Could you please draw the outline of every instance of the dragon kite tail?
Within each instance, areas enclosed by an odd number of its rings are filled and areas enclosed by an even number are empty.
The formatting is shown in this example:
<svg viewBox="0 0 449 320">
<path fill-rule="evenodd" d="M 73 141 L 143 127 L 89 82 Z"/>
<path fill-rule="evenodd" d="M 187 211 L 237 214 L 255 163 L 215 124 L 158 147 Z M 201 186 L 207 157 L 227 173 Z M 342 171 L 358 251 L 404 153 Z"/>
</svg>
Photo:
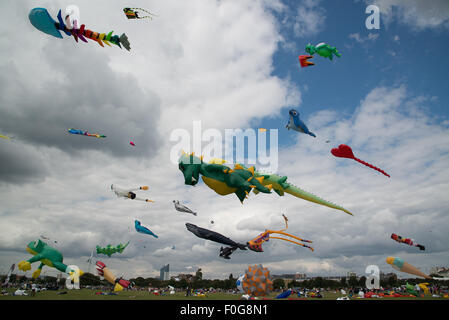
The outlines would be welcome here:
<svg viewBox="0 0 449 320">
<path fill-rule="evenodd" d="M 354 160 L 355 160 L 360 163 L 364 164 L 364 165 L 369 167 L 383 174 L 388 177 L 390 177 L 390 175 L 386 173 L 386 172 L 381 169 L 370 164 L 362 160 L 355 157 L 354 156 Z"/>
<path fill-rule="evenodd" d="M 313 194 L 303 190 L 298 187 L 293 185 L 286 182 L 287 178 L 286 176 L 281 177 L 274 174 L 264 175 L 263 184 L 271 184 L 274 190 L 279 196 L 283 196 L 286 192 L 296 197 L 312 202 L 335 209 L 340 210 L 348 214 L 353 215 L 350 211 L 340 206 L 323 199 Z"/>
<path fill-rule="evenodd" d="M 322 205 L 345 212 L 350 215 L 354 215 L 352 213 L 343 207 L 323 199 L 313 194 L 303 190 L 295 186 L 289 186 L 291 187 L 284 189 L 285 192 L 297 197 Z"/>
<path fill-rule="evenodd" d="M 354 215 L 351 212 L 344 208 L 336 204 L 332 203 L 317 196 L 313 194 L 303 190 L 295 186 L 289 186 L 291 187 L 284 189 L 285 192 L 297 197 L 322 205 L 345 212 L 350 215 Z"/>
</svg>

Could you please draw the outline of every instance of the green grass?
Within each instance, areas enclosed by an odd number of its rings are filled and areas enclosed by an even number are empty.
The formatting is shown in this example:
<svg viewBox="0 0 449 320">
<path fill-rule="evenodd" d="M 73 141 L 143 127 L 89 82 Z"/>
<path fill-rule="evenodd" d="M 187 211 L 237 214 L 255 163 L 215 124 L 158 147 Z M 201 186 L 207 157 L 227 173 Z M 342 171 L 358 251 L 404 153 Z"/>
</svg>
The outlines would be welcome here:
<svg viewBox="0 0 449 320">
<path fill-rule="evenodd" d="M 159 296 L 147 291 L 124 291 L 120 292 L 116 295 L 98 295 L 94 294 L 99 290 L 83 289 L 78 290 L 45 291 L 36 293 L 36 296 L 20 296 L 0 295 L 0 300 L 194 300 L 198 301 L 205 300 L 239 300 L 242 294 L 218 293 L 210 293 L 206 294 L 206 297 L 198 297 L 194 296 L 186 297 L 184 292 L 178 292 L 172 295 Z M 415 298 L 411 297 L 397 298 L 384 298 L 380 299 L 376 298 L 372 298 L 372 300 L 449 300 L 446 298 L 436 298 L 429 296 Z M 320 299 L 316 298 L 307 298 L 307 300 L 334 300 L 343 295 L 331 291 L 329 292 L 322 292 L 324 298 Z M 272 293 L 266 297 L 272 299 L 276 297 L 279 293 Z M 297 295 L 290 295 L 291 300 L 298 299 Z M 58 295 L 58 292 L 61 292 L 66 291 L 68 294 Z M 354 298 L 350 300 L 366 300 Z M 16 290 L 7 290 L 11 293 Z"/>
</svg>

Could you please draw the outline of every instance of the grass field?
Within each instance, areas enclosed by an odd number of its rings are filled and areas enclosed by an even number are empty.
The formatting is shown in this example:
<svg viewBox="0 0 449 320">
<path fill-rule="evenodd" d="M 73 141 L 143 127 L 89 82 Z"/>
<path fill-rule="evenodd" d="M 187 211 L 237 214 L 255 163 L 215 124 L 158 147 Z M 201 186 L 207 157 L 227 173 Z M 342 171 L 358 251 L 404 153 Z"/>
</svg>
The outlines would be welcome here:
<svg viewBox="0 0 449 320">
<path fill-rule="evenodd" d="M 242 294 L 218 293 L 209 293 L 204 297 L 198 297 L 194 296 L 186 297 L 184 292 L 178 292 L 172 295 L 158 296 L 148 292 L 149 291 L 124 291 L 120 292 L 116 295 L 96 295 L 97 290 L 85 289 L 78 290 L 44 291 L 36 293 L 36 296 L 22 296 L 0 295 L 0 300 L 193 300 L 197 301 L 206 300 L 239 300 Z M 332 291 L 330 292 L 322 292 L 323 297 L 322 299 L 314 298 L 299 298 L 293 294 L 289 297 L 291 301 L 298 300 L 335 300 L 343 295 Z M 371 298 L 371 300 L 444 300 L 449 301 L 447 298 L 435 298 L 428 295 L 423 297 L 407 297 L 393 298 L 389 297 L 383 298 Z M 273 299 L 280 293 L 272 293 L 265 299 Z M 368 299 L 363 299 L 353 298 L 350 300 L 370 300 Z M 58 295 L 58 293 L 64 291 L 68 293 L 66 294 Z M 14 289 L 8 292 L 14 292 Z"/>
</svg>

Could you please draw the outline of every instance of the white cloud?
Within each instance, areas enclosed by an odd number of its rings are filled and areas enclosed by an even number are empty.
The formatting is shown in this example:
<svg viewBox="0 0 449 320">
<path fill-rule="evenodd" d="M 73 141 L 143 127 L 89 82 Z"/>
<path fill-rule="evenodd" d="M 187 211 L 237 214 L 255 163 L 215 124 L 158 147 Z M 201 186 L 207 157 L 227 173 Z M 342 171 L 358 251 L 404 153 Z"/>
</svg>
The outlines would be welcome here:
<svg viewBox="0 0 449 320">
<path fill-rule="evenodd" d="M 353 39 L 359 43 L 364 43 L 369 41 L 373 41 L 374 42 L 379 36 L 379 34 L 371 33 L 368 34 L 365 38 L 358 33 L 352 33 L 354 34 L 350 34 L 348 38 Z"/>
<path fill-rule="evenodd" d="M 297 13 L 293 27 L 294 34 L 298 37 L 302 38 L 307 37 L 311 37 L 323 31 L 325 27 L 326 13 L 325 9 L 319 5 L 321 1 L 302 0 L 298 5 Z"/>
</svg>

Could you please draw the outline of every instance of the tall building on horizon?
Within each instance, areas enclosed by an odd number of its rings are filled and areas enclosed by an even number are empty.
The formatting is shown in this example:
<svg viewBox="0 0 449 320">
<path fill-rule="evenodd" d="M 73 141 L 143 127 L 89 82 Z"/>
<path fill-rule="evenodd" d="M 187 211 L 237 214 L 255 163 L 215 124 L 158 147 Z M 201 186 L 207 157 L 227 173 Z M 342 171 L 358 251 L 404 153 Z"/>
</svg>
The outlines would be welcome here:
<svg viewBox="0 0 449 320">
<path fill-rule="evenodd" d="M 160 269 L 160 280 L 169 280 L 169 264 L 166 265 Z"/>
</svg>

